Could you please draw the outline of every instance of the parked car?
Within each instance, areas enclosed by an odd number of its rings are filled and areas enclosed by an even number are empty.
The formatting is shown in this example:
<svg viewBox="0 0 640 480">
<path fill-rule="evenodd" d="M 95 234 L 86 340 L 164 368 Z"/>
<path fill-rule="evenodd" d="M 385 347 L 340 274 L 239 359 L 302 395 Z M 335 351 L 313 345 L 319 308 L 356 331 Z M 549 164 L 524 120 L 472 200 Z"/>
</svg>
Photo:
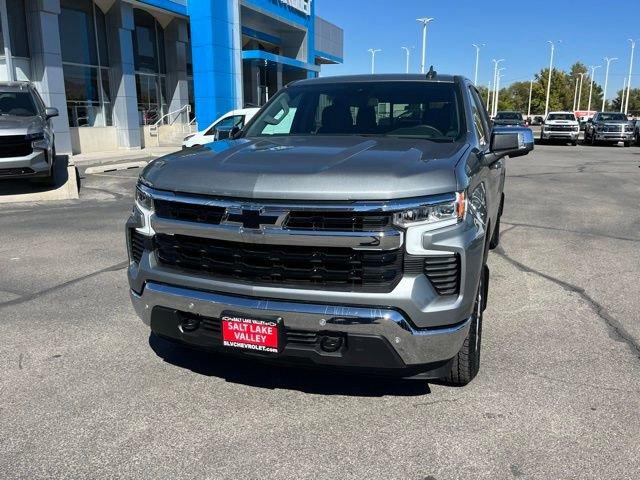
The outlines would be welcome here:
<svg viewBox="0 0 640 480">
<path fill-rule="evenodd" d="M 183 148 L 199 146 L 218 140 L 220 131 L 228 131 L 234 127 L 242 128 L 259 110 L 259 108 L 247 108 L 229 111 L 217 119 L 205 129 L 193 134 L 186 136 L 183 142 Z"/>
<path fill-rule="evenodd" d="M 579 124 L 574 113 L 569 111 L 561 111 L 557 112 L 550 112 L 547 116 L 543 124 L 540 135 L 540 142 L 542 143 L 551 140 L 557 140 L 570 143 L 575 146 L 577 145 L 580 132 Z"/>
<path fill-rule="evenodd" d="M 493 120 L 494 124 L 504 126 L 527 126 L 525 121 L 522 115 L 522 113 L 514 111 L 498 111 L 496 115 Z"/>
<path fill-rule="evenodd" d="M 635 119 L 632 121 L 634 133 L 634 140 L 636 145 L 640 145 L 640 119 Z"/>
<path fill-rule="evenodd" d="M 542 116 L 534 116 L 532 121 L 531 124 L 531 125 L 536 126 L 541 126 L 544 121 L 544 117 Z"/>
<path fill-rule="evenodd" d="M 622 142 L 626 148 L 630 145 L 634 138 L 634 131 L 633 126 L 624 113 L 612 112 L 597 112 L 592 119 L 588 120 L 585 130 L 584 142 L 593 145 L 604 143 L 614 144 Z"/>
<path fill-rule="evenodd" d="M 468 79 L 431 72 L 427 75 L 372 75 L 321 78 L 297 81 L 280 90 L 237 137 L 219 142 L 217 149 L 184 150 L 153 161 L 141 173 L 136 191 L 135 206 L 126 226 L 130 262 L 128 273 L 131 297 L 136 312 L 155 334 L 172 341 L 212 351 L 233 352 L 280 362 L 343 368 L 392 375 L 442 378 L 453 385 L 465 385 L 479 370 L 483 312 L 487 303 L 489 272 L 486 261 L 489 250 L 498 246 L 504 201 L 505 157 L 526 155 L 533 147 L 533 133 L 526 127 L 493 127 L 477 91 Z M 408 104 L 421 115 L 399 116 Z"/>
<path fill-rule="evenodd" d="M 0 179 L 26 178 L 30 179 L 39 178 L 49 184 L 55 184 L 56 180 L 55 157 L 55 136 L 50 119 L 58 115 L 58 110 L 54 108 L 47 108 L 35 87 L 30 82 L 0 82 Z"/>
</svg>

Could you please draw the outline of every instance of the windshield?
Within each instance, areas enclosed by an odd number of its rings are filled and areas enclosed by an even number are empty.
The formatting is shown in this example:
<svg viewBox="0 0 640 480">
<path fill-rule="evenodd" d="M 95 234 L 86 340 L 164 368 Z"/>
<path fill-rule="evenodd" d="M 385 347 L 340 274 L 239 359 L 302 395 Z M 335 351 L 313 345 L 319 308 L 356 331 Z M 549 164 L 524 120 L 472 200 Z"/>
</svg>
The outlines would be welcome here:
<svg viewBox="0 0 640 480">
<path fill-rule="evenodd" d="M 626 121 L 628 120 L 625 114 L 621 113 L 601 113 L 598 117 L 598 121 Z"/>
<path fill-rule="evenodd" d="M 498 112 L 495 118 L 495 119 L 500 120 L 522 120 L 522 115 L 518 112 Z"/>
<path fill-rule="evenodd" d="M 568 113 L 551 113 L 553 114 L 549 114 L 547 119 L 550 120 L 566 120 L 575 121 L 576 119 L 574 114 Z"/>
<path fill-rule="evenodd" d="M 4 93 L 0 93 L 0 115 L 29 116 L 39 115 L 37 109 L 30 92 L 6 92 Z"/>
<path fill-rule="evenodd" d="M 283 89 L 264 110 L 259 113 L 246 131 L 246 136 L 348 135 L 385 136 L 426 139 L 434 141 L 452 141 L 460 136 L 462 130 L 459 101 L 454 83 L 385 81 L 381 82 L 354 82 L 299 85 Z"/>
</svg>

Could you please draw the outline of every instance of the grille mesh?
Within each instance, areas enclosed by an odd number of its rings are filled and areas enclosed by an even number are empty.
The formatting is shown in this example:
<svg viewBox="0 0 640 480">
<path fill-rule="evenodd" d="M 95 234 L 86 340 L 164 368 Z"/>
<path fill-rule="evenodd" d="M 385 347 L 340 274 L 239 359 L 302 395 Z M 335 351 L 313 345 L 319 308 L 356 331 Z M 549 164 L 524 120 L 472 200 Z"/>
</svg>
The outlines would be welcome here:
<svg viewBox="0 0 640 480">
<path fill-rule="evenodd" d="M 424 272 L 439 295 L 451 295 L 459 293 L 460 285 L 460 256 L 457 254 L 449 254 L 451 255 L 433 256 L 427 256 L 424 260 Z"/>
<path fill-rule="evenodd" d="M 155 239 L 155 247 L 158 260 L 164 265 L 199 272 L 215 278 L 232 278 L 250 281 L 254 283 L 299 286 L 322 286 L 326 288 L 380 291 L 390 291 L 402 275 L 403 254 L 401 249 L 386 251 L 360 251 L 347 248 L 334 248 L 311 246 L 289 246 L 254 244 L 216 240 L 189 236 L 156 234 Z"/>
<path fill-rule="evenodd" d="M 131 229 L 130 234 L 130 243 L 131 241 L 130 249 L 132 258 L 136 263 L 140 262 L 144 249 L 145 245 L 145 240 L 143 235 L 138 232 L 134 229 Z"/>
</svg>

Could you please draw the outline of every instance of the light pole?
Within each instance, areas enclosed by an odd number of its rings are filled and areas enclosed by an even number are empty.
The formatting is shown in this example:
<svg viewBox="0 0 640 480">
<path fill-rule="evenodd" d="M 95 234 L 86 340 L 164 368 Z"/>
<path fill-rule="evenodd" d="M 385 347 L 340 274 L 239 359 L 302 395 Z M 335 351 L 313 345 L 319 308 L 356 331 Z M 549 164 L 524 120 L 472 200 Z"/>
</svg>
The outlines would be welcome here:
<svg viewBox="0 0 640 480">
<path fill-rule="evenodd" d="M 423 27 L 422 36 L 422 54 L 421 73 L 425 73 L 426 63 L 426 54 L 427 32 L 427 25 L 435 18 L 425 17 L 423 18 L 418 18 L 417 21 L 421 23 Z"/>
<path fill-rule="evenodd" d="M 374 74 L 375 72 L 375 55 L 376 53 L 381 51 L 381 49 L 368 49 L 368 53 L 369 51 L 371 54 L 371 73 Z"/>
<path fill-rule="evenodd" d="M 410 51 L 408 47 L 402 46 L 401 49 L 403 49 L 406 53 L 406 72 L 408 75 L 409 71 L 410 55 Z"/>
<path fill-rule="evenodd" d="M 493 83 L 494 87 L 493 100 L 490 112 L 494 112 L 495 102 L 495 97 L 496 99 L 495 92 L 495 87 L 497 82 L 496 80 L 498 68 L 498 66 L 501 62 L 505 61 L 505 59 L 501 59 L 497 60 L 495 59 L 491 59 L 494 64 Z"/>
<path fill-rule="evenodd" d="M 588 107 L 587 111 L 590 112 L 591 110 L 591 103 L 593 86 L 594 80 L 595 70 L 599 68 L 601 68 L 600 64 L 599 66 L 590 66 L 589 68 L 591 69 L 590 84 L 589 96 Z"/>
<path fill-rule="evenodd" d="M 488 83 L 487 92 L 487 98 L 486 105 L 487 109 L 489 108 L 490 104 L 491 86 L 492 84 L 491 79 Z"/>
<path fill-rule="evenodd" d="M 628 114 L 629 98 L 630 97 L 631 83 L 633 63 L 635 46 L 635 40 L 631 39 L 628 39 L 631 44 L 631 50 L 629 70 L 629 74 L 627 88 L 627 92 L 624 110 L 624 114 Z"/>
<path fill-rule="evenodd" d="M 578 91 L 578 84 L 579 82 L 577 76 L 575 79 L 574 102 L 573 103 L 573 109 L 575 112 L 576 108 Z"/>
<path fill-rule="evenodd" d="M 584 72 L 579 74 L 580 76 L 580 83 L 578 96 L 577 103 L 577 110 L 580 110 L 581 98 L 582 91 L 583 87 L 583 78 L 585 74 L 586 76 L 586 72 Z"/>
<path fill-rule="evenodd" d="M 494 111 L 493 115 L 494 117 L 497 113 L 498 109 L 499 95 L 500 84 L 500 80 L 502 77 L 501 72 L 506 69 L 503 67 L 499 69 L 498 69 L 496 81 L 496 90 L 494 106 Z"/>
<path fill-rule="evenodd" d="M 475 67 L 474 80 L 474 85 L 477 85 L 478 75 L 479 59 L 479 55 L 481 47 L 485 46 L 485 44 L 479 44 L 481 45 L 473 44 L 471 45 L 476 48 L 476 53 Z"/>
<path fill-rule="evenodd" d="M 602 111 L 605 111 L 606 99 L 608 84 L 608 80 L 610 65 L 612 62 L 618 60 L 617 56 L 612 58 L 606 57 L 603 59 L 605 60 L 607 64 L 606 69 L 605 80 L 603 96 Z"/>
<path fill-rule="evenodd" d="M 531 114 L 531 107 L 532 95 L 533 79 L 531 79 L 530 82 L 529 97 L 528 108 L 528 112 L 527 117 L 530 118 Z"/>
<path fill-rule="evenodd" d="M 550 59 L 549 72 L 547 90 L 546 96 L 545 113 L 545 119 L 548 114 L 549 110 L 550 91 L 552 75 L 553 65 L 553 60 L 555 48 L 555 43 L 552 41 L 548 41 L 551 47 Z"/>
<path fill-rule="evenodd" d="M 623 82 L 623 87 L 621 92 L 620 107 L 620 113 L 623 113 L 625 105 L 625 96 L 627 84 L 627 79 L 628 78 L 624 77 Z"/>
</svg>

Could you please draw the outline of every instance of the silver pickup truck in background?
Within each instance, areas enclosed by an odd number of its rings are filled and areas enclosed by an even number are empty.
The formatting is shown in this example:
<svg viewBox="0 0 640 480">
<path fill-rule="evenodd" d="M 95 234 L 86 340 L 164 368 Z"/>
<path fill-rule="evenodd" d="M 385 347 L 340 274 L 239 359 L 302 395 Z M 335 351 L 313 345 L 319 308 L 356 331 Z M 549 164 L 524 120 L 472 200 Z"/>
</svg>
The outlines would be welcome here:
<svg viewBox="0 0 640 480">
<path fill-rule="evenodd" d="M 54 108 L 47 108 L 34 86 L 28 82 L 0 82 L 0 181 L 4 179 L 27 178 L 39 178 L 48 184 L 55 185 L 55 138 L 50 119 L 58 115 L 58 110 Z"/>
<path fill-rule="evenodd" d="M 504 197 L 505 157 L 525 155 L 534 148 L 532 131 L 521 127 L 494 128 L 473 83 L 462 77 L 430 73 L 426 75 L 382 75 L 321 78 L 294 82 L 275 95 L 240 132 L 233 132 L 232 138 L 162 157 L 150 163 L 140 175 L 134 207 L 126 228 L 130 262 L 128 273 L 131 298 L 136 311 L 155 335 L 190 346 L 301 365 L 318 365 L 385 374 L 443 379 L 453 385 L 463 385 L 472 380 L 479 370 L 483 312 L 487 301 L 489 270 L 486 264 L 488 251 L 498 245 Z"/>
</svg>

